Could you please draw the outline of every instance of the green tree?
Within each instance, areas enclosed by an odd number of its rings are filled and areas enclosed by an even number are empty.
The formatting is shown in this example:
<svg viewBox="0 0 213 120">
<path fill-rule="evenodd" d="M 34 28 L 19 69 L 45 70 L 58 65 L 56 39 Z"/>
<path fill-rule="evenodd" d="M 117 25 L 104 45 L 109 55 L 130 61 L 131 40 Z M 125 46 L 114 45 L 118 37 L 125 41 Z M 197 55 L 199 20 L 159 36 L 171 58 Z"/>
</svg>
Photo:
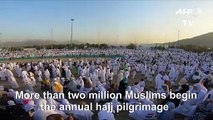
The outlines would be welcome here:
<svg viewBox="0 0 213 120">
<path fill-rule="evenodd" d="M 99 49 L 105 49 L 110 47 L 106 44 L 104 43 L 102 45 L 101 43 L 99 47 L 101 48 Z"/>
<path fill-rule="evenodd" d="M 137 45 L 132 43 L 129 44 L 125 47 L 128 49 L 136 49 L 137 47 Z"/>
</svg>

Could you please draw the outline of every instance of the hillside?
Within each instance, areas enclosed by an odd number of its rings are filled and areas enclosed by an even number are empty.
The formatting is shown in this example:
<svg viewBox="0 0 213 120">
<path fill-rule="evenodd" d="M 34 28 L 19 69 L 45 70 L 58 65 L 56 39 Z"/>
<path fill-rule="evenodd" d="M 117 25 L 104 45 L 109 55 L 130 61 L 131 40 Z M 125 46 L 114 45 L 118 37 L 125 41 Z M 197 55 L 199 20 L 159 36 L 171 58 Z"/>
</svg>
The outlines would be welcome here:
<svg viewBox="0 0 213 120">
<path fill-rule="evenodd" d="M 213 32 L 208 33 L 204 34 L 191 38 L 185 39 L 184 39 L 171 43 L 173 45 L 196 45 L 209 47 L 213 47 Z"/>
<path fill-rule="evenodd" d="M 0 43 L 3 45 L 1 46 L 8 47 L 17 47 L 32 46 L 40 46 L 44 45 L 59 44 L 69 44 L 69 41 L 58 41 L 44 40 L 27 40 L 25 41 L 11 41 Z M 80 44 L 80 42 L 75 40 L 72 42 L 75 44 Z"/>
</svg>

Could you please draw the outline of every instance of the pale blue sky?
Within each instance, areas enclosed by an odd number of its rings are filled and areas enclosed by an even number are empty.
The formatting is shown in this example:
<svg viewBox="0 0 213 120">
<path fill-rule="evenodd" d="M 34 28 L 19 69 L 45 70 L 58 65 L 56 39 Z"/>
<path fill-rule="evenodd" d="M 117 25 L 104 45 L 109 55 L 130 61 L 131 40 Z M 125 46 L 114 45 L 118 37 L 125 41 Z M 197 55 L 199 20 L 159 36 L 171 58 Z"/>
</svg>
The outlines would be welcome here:
<svg viewBox="0 0 213 120">
<path fill-rule="evenodd" d="M 159 1 L 155 0 L 147 1 L 130 1 L 126 0 L 120 1 L 115 1 L 111 0 L 105 1 L 102 0 L 98 1 L 94 0 L 88 1 L 84 0 L 76 1 L 58 1 L 54 0 L 52 1 L 49 0 L 45 1 L 0 1 L 0 25 L 1 41 L 27 40 L 30 39 L 51 39 L 51 28 L 53 28 L 54 40 L 68 40 L 70 36 L 70 19 L 74 17 L 74 39 L 85 42 L 97 43 L 98 33 L 100 33 L 100 39 L 102 43 L 109 43 L 113 44 L 134 42 L 135 40 L 139 43 L 167 42 L 177 40 L 177 30 L 180 29 L 180 38 L 186 38 L 213 31 L 213 2 L 209 1 L 190 1 L 185 2 L 181 0 L 179 1 L 174 1 L 170 2 L 169 0 Z M 179 9 L 184 9 L 184 8 L 196 10 L 198 8 L 202 10 L 201 14 L 197 15 L 176 15 L 175 12 Z M 193 26 L 184 26 L 182 20 L 193 20 Z"/>
</svg>

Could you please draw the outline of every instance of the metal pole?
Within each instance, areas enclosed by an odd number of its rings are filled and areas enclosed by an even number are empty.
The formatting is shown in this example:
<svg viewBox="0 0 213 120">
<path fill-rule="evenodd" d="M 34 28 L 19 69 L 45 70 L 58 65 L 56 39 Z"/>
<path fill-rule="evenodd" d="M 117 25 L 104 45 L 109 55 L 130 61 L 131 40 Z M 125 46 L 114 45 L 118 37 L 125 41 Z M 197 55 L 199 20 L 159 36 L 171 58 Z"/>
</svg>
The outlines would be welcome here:
<svg viewBox="0 0 213 120">
<path fill-rule="evenodd" d="M 179 39 L 180 30 L 178 28 L 178 46 L 180 46 Z"/>
<path fill-rule="evenodd" d="M 2 33 L 0 31 L 0 47 L 1 49 L 2 39 Z"/>
<path fill-rule="evenodd" d="M 137 48 L 136 41 L 136 37 L 134 41 L 135 43 L 134 55 L 135 55 L 136 49 Z"/>
<path fill-rule="evenodd" d="M 51 28 L 51 43 L 52 41 L 51 45 L 51 49 L 53 49 L 53 28 Z M 53 58 L 53 53 L 52 55 L 52 60 Z"/>
<path fill-rule="evenodd" d="M 51 28 L 51 40 L 52 44 L 51 45 L 51 49 L 53 49 L 53 28 Z"/>
<path fill-rule="evenodd" d="M 71 29 L 70 42 L 70 48 L 73 47 L 73 23 L 74 19 L 71 19 Z"/>
<path fill-rule="evenodd" d="M 98 49 L 100 49 L 100 31 L 98 31 Z"/>
</svg>

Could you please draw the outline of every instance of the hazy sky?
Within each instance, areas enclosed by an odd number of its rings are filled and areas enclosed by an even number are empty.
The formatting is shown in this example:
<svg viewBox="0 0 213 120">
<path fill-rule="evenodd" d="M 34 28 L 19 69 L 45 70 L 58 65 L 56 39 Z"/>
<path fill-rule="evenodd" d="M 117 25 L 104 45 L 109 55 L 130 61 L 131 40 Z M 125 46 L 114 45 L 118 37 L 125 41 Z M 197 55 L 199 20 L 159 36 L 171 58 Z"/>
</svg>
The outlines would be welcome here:
<svg viewBox="0 0 213 120">
<path fill-rule="evenodd" d="M 73 39 L 85 42 L 97 43 L 99 34 L 101 43 L 108 43 L 112 44 L 136 42 L 139 43 L 150 43 L 157 42 L 159 43 L 173 41 L 177 40 L 178 28 L 180 31 L 180 39 L 191 37 L 209 32 L 213 32 L 213 2 L 207 0 L 197 1 L 188 0 L 187 2 L 182 0 L 178 1 L 161 0 L 141 1 L 138 0 L 134 1 L 122 0 L 124 1 L 102 0 L 98 1 L 94 0 L 88 1 L 84 0 L 76 1 L 58 1 L 54 0 L 40 1 L 24 1 L 0 1 L 0 33 L 1 41 L 27 40 L 32 39 L 51 39 L 51 27 L 53 30 L 53 40 L 68 40 L 70 37 L 70 19 L 74 17 L 74 28 Z M 176 12 L 180 9 L 192 9 L 193 13 L 185 15 L 177 15 Z M 189 20 L 188 24 L 184 25 L 183 20 Z M 193 21 L 192 26 L 189 23 Z"/>
</svg>

